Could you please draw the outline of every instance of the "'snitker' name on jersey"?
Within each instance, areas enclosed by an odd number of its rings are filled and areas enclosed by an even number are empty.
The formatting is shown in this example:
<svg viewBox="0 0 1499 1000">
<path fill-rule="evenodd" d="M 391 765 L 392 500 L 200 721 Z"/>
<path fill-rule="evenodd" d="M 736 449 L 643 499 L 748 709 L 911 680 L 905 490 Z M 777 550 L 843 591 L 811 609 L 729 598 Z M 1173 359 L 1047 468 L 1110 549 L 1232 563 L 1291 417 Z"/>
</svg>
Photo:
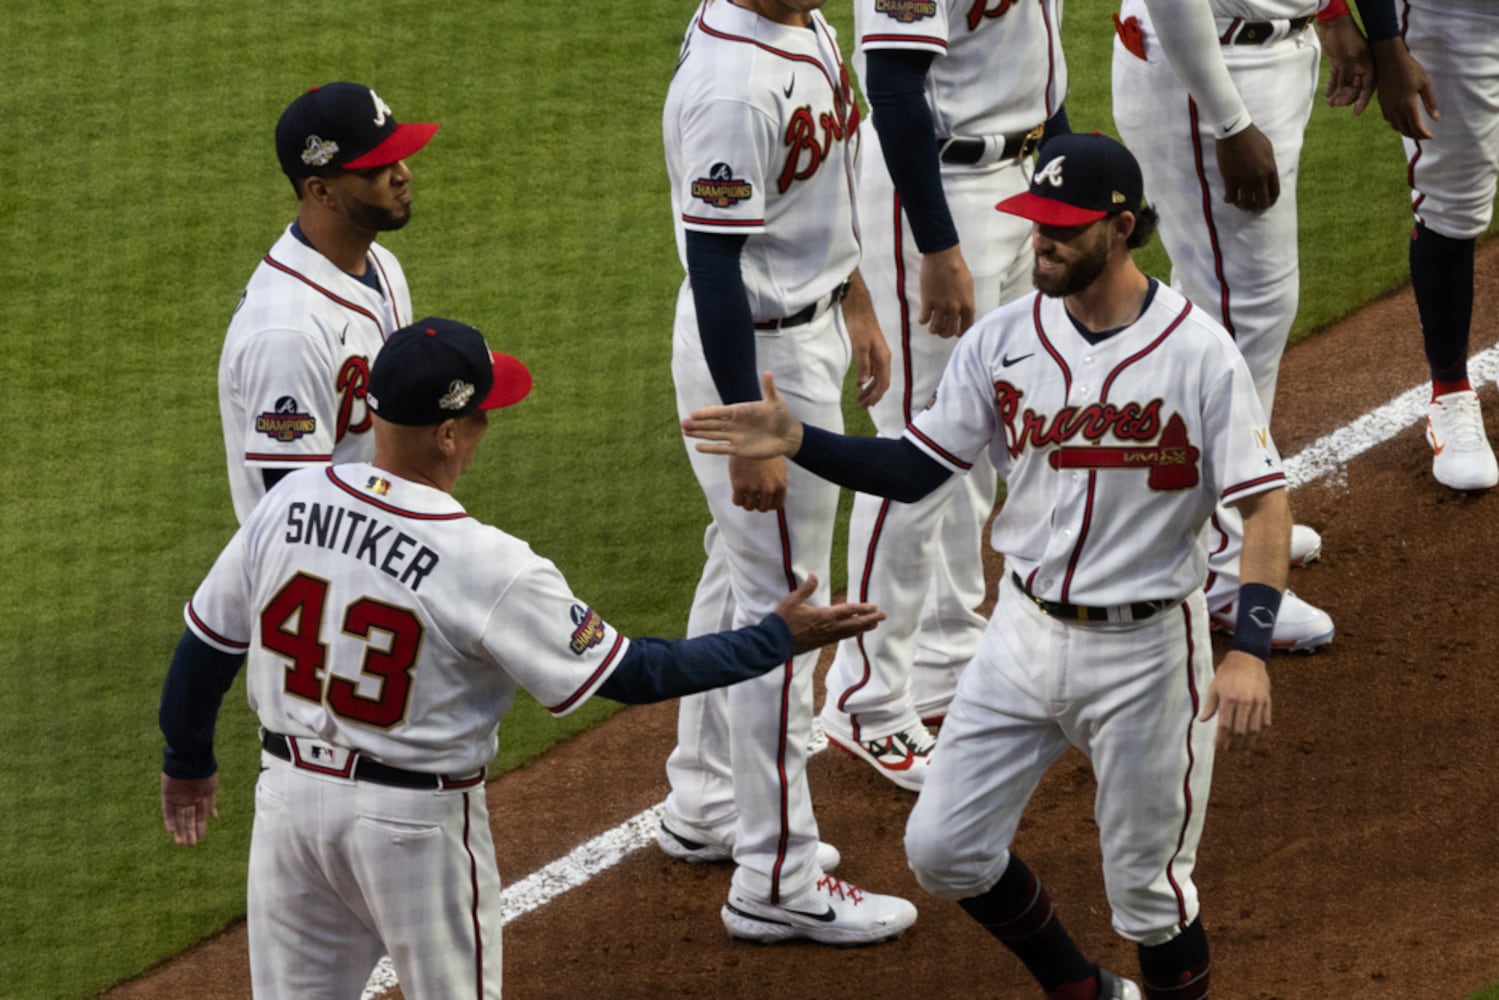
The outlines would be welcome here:
<svg viewBox="0 0 1499 1000">
<path fill-rule="evenodd" d="M 289 504 L 286 514 L 287 531 L 284 540 L 290 544 L 303 544 L 341 553 L 380 570 L 415 592 L 429 573 L 439 564 L 438 554 L 415 538 L 365 513 L 336 505 L 299 501 Z"/>
</svg>

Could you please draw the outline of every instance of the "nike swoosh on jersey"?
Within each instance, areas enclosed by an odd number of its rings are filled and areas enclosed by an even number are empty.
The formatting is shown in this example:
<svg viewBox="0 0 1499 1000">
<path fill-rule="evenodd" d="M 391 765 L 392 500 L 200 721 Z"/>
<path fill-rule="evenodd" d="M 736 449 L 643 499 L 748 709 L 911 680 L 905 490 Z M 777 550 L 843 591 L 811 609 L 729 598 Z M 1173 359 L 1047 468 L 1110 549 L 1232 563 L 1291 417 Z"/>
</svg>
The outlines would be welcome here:
<svg viewBox="0 0 1499 1000">
<path fill-rule="evenodd" d="M 790 81 L 783 89 L 784 96 L 789 99 L 794 89 L 796 79 L 794 75 Z"/>
<path fill-rule="evenodd" d="M 1002 357 L 1002 367 L 1009 367 L 1034 355 L 1034 351 L 1023 355 L 1012 358 L 1006 355 Z"/>
</svg>

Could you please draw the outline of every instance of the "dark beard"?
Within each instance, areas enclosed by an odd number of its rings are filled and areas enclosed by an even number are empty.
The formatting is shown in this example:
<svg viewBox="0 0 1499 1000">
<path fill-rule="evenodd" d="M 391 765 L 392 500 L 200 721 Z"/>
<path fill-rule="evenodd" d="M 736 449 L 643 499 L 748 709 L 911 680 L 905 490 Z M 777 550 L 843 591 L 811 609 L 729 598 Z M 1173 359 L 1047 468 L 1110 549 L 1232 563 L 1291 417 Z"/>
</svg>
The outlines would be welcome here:
<svg viewBox="0 0 1499 1000">
<path fill-rule="evenodd" d="M 1079 258 L 1058 275 L 1043 274 L 1038 267 L 1033 268 L 1032 280 L 1036 290 L 1049 297 L 1064 297 L 1082 292 L 1094 282 L 1106 267 L 1108 262 L 1107 244 L 1095 252 Z"/>
<path fill-rule="evenodd" d="M 349 221 L 358 227 L 375 232 L 386 232 L 398 230 L 409 222 L 411 215 L 409 206 L 404 208 L 404 214 L 398 215 L 384 208 L 353 199 L 348 209 Z"/>
</svg>

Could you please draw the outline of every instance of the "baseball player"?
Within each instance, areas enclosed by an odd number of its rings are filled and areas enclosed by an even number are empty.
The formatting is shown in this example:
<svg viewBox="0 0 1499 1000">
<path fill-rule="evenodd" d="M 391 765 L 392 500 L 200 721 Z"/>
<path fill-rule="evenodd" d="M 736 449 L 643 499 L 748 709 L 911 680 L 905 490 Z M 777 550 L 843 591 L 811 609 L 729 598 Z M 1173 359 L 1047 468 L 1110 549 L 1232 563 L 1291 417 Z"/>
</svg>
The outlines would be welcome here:
<svg viewBox="0 0 1499 1000">
<path fill-rule="evenodd" d="M 1394 0 L 1359 0 L 1376 67 L 1380 102 L 1386 119 L 1403 135 L 1415 222 L 1409 245 L 1409 266 L 1432 383 L 1426 434 L 1433 451 L 1433 476 L 1453 490 L 1485 490 L 1499 484 L 1499 466 L 1486 434 L 1478 398 L 1468 377 L 1469 336 L 1474 294 L 1474 255 L 1476 240 L 1492 220 L 1499 166 L 1499 7 L 1488 0 L 1456 0 L 1438 5 L 1425 0 L 1402 2 L 1403 23 L 1397 19 Z"/>
<path fill-rule="evenodd" d="M 861 127 L 862 152 L 858 196 L 863 252 L 860 267 L 892 355 L 893 388 L 869 411 L 878 433 L 896 437 L 928 399 L 957 340 L 976 316 L 1030 290 L 1029 226 L 992 210 L 996 201 L 1025 189 L 1032 154 L 1047 122 L 1065 131 L 1066 64 L 1060 37 L 1061 2 L 977 5 L 965 0 L 918 4 L 857 0 L 855 66 L 873 114 Z M 819 718 L 829 740 L 905 789 L 921 788 L 934 740 L 923 720 L 941 720 L 962 667 L 975 651 L 985 620 L 974 609 L 986 598 L 981 535 L 995 504 L 995 476 L 982 465 L 915 505 L 862 494 L 855 496 L 849 525 L 848 576 L 853 593 L 880 604 L 888 619 L 878 631 L 840 646 L 826 679 L 828 694 Z"/>
<path fill-rule="evenodd" d="M 1342 5 L 1318 14 L 1318 0 L 1122 0 L 1113 57 L 1114 117 L 1123 141 L 1141 155 L 1146 184 L 1161 211 L 1160 235 L 1172 262 L 1171 284 L 1226 327 L 1248 363 L 1267 416 L 1271 415 L 1279 363 L 1296 313 L 1299 289 L 1295 192 L 1301 146 L 1316 90 L 1323 40 L 1335 68 L 1329 100 L 1362 111 L 1372 91 L 1373 76 L 1363 39 Z M 1232 507 L 1216 513 L 1204 537 L 1212 556 L 1206 592 L 1216 627 L 1231 631 L 1237 618 L 1234 604 L 1243 531 Z M 1335 631 L 1331 616 L 1288 591 L 1283 600 L 1275 638 L 1276 649 L 1308 650 L 1331 642 Z M 1298 565 L 1319 557 L 1322 541 L 1312 529 L 1298 524 L 1293 533 L 1291 559 Z"/>
<path fill-rule="evenodd" d="M 858 112 L 834 32 L 818 10 L 823 0 L 705 0 L 689 24 L 663 112 L 663 134 L 678 250 L 687 273 L 676 301 L 672 369 L 680 415 L 702 406 L 759 398 L 757 371 L 775 370 L 798 412 L 833 426 L 841 421 L 841 388 L 851 357 L 856 361 L 862 405 L 874 403 L 888 386 L 889 359 L 857 267 L 860 251 L 854 205 Z M 872 943 L 896 936 L 916 918 L 910 902 L 854 889 L 825 874 L 835 852 L 821 846 L 804 768 L 813 719 L 813 655 L 804 655 L 747 684 L 682 700 L 677 744 L 666 765 L 671 786 L 657 843 L 669 854 L 689 861 L 731 856 L 736 866 L 722 918 L 731 935 L 759 941 L 805 938 L 827 943 Z M 705 535 L 706 561 L 688 621 L 689 636 L 755 622 L 810 576 L 826 579 L 838 499 L 838 488 L 776 459 L 763 462 L 704 456 L 687 450 L 713 519 Z"/>
<path fill-rule="evenodd" d="M 263 750 L 250 857 L 248 911 L 252 985 L 257 998 L 358 998 L 380 955 L 389 953 L 406 998 L 500 997 L 500 889 L 484 793 L 485 768 L 497 749 L 497 725 L 521 685 L 559 717 L 596 694 L 630 703 L 660 700 L 759 675 L 803 651 L 874 625 L 880 616 L 871 605 L 809 606 L 817 581 L 810 576 L 756 625 L 686 641 L 628 639 L 572 591 L 556 567 L 518 538 L 474 520 L 450 494 L 488 429 L 488 410 L 516 403 L 530 391 L 531 377 L 519 360 L 490 352 L 477 329 L 431 317 L 394 333 L 374 362 L 366 395 L 374 420 L 374 461 L 300 470 L 262 501 L 227 546 L 185 609 L 187 625 L 164 684 L 160 718 L 167 739 L 162 778 L 163 822 L 179 844 L 195 844 L 215 810 L 214 723 L 222 696 L 245 660 L 248 698 L 261 723 Z"/>
<path fill-rule="evenodd" d="M 960 905 L 1021 960 L 1050 999 L 1140 998 L 1139 987 L 1087 961 L 1063 927 L 1048 896 L 1010 846 L 1025 805 L 1048 768 L 1070 743 L 1093 762 L 1105 883 L 1117 932 L 1136 943 L 1146 998 L 1196 1000 L 1209 996 L 1208 946 L 1192 879 L 1216 749 L 1254 735 L 1271 721 L 1266 664 L 1287 566 L 1291 520 L 1283 472 L 1248 368 L 1223 328 L 1179 294 L 1138 272 L 1129 252 L 1150 237 L 1156 214 L 1143 204 L 1140 168 L 1122 143 L 1096 134 L 1059 136 L 1044 144 L 1028 191 L 999 203 L 1000 209 L 1034 221 L 1035 293 L 981 318 L 958 344 L 931 403 L 898 438 L 848 438 L 793 419 L 767 374 L 763 402 L 698 410 L 683 426 L 707 454 L 783 455 L 850 488 L 908 501 L 928 493 L 987 451 L 1008 489 L 991 538 L 1006 563 L 996 606 L 976 655 L 962 673 L 905 834 L 909 864 L 925 890 Z M 1246 527 L 1234 646 L 1214 671 L 1202 585 L 1208 570 L 1200 530 L 1219 501 L 1239 506 Z"/>
<path fill-rule="evenodd" d="M 313 88 L 290 103 L 276 124 L 277 156 L 299 199 L 299 215 L 260 261 L 234 311 L 219 362 L 218 385 L 231 493 L 237 519 L 242 523 L 269 488 L 292 470 L 312 465 L 369 460 L 373 447 L 365 398 L 371 362 L 389 333 L 413 319 L 406 278 L 394 255 L 374 242 L 379 233 L 403 228 L 411 216 L 411 171 L 404 160 L 427 144 L 439 125 L 397 122 L 388 105 L 371 88 L 344 81 Z"/>
</svg>

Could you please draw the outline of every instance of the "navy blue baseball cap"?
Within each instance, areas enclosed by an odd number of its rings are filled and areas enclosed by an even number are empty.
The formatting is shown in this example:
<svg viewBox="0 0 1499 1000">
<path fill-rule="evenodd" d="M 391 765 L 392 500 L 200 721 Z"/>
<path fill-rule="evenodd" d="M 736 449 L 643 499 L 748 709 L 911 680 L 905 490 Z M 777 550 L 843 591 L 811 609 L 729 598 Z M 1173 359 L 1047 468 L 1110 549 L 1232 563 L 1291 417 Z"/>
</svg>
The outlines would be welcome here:
<svg viewBox="0 0 1499 1000">
<path fill-rule="evenodd" d="M 276 126 L 277 155 L 284 173 L 292 179 L 331 174 L 339 170 L 355 170 L 385 166 L 413 154 L 427 144 L 440 126 L 433 123 L 398 123 L 387 104 L 369 87 L 349 82 L 335 82 L 312 88 L 295 99 L 283 112 Z"/>
<path fill-rule="evenodd" d="M 511 355 L 490 351 L 482 334 L 474 328 L 449 319 L 429 317 L 393 332 L 376 356 L 371 370 L 366 400 L 370 410 L 391 423 L 414 426 L 431 425 L 479 410 L 489 410 L 509 406 L 522 400 L 532 388 L 532 376 L 524 364 Z"/>
<path fill-rule="evenodd" d="M 1144 203 L 1142 174 L 1135 158 L 1123 144 L 1107 135 L 1095 133 L 1063 133 L 1050 139 L 1041 148 L 1028 191 L 1007 198 L 995 205 L 998 210 L 1044 224 L 1060 226 L 1080 226 L 1123 211 L 1139 212 Z"/>
</svg>

